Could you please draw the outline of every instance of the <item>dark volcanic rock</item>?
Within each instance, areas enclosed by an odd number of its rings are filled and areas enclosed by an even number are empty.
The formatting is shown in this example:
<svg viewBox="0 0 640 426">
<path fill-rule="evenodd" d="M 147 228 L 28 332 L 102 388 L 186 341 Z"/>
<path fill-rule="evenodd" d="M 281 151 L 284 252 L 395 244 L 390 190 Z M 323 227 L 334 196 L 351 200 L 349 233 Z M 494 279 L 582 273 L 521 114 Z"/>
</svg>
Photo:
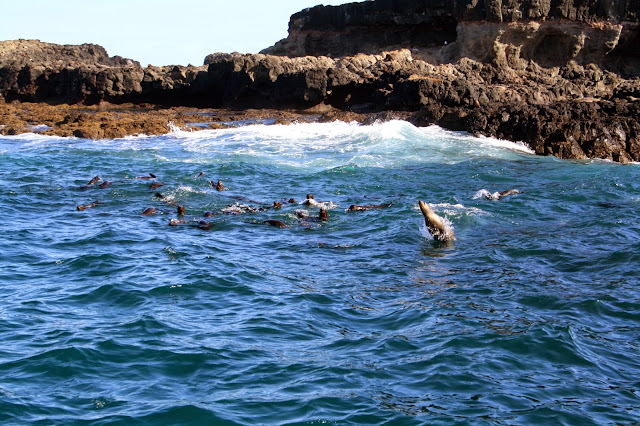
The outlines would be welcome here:
<svg viewBox="0 0 640 426">
<path fill-rule="evenodd" d="M 289 36 L 262 53 L 287 56 L 321 55 L 335 57 L 350 56 L 360 53 L 376 54 L 384 51 L 409 48 L 415 57 L 433 63 L 455 62 L 465 57 L 483 62 L 492 62 L 517 68 L 525 68 L 530 60 L 547 67 L 562 66 L 573 60 L 582 65 L 593 63 L 622 73 L 638 75 L 640 50 L 638 24 L 640 16 L 640 2 L 621 0 L 375 0 L 336 6 L 317 6 L 292 15 L 289 25 Z M 629 64 L 630 55 L 633 63 Z"/>
<path fill-rule="evenodd" d="M 130 66 L 135 65 L 139 67 L 139 63 L 135 61 L 117 56 L 109 57 L 105 49 L 101 46 L 93 44 L 71 45 L 60 45 L 42 42 L 38 40 L 11 40 L 9 41 L 0 41 L 0 66 L 5 66 L 10 65 L 17 66 L 31 64 L 59 64 L 66 63 L 75 65 L 80 64 L 97 64 L 109 66 Z"/>
<path fill-rule="evenodd" d="M 204 66 L 141 67 L 138 63 L 117 57 L 110 58 L 101 46 L 59 46 L 24 40 L 0 43 L 0 100 L 57 103 L 127 103 L 245 109 L 250 108 L 308 109 L 322 115 L 322 120 L 340 119 L 367 122 L 394 117 L 408 118 L 417 125 L 437 124 L 446 128 L 525 142 L 539 154 L 570 158 L 603 158 L 621 162 L 640 161 L 640 34 L 640 3 L 621 0 L 376 0 L 331 7 L 320 6 L 302 11 L 291 18 L 288 37 L 265 51 L 272 54 L 241 55 L 220 53 L 207 56 Z M 108 137 L 102 122 L 99 128 L 88 128 L 86 137 Z"/>
</svg>

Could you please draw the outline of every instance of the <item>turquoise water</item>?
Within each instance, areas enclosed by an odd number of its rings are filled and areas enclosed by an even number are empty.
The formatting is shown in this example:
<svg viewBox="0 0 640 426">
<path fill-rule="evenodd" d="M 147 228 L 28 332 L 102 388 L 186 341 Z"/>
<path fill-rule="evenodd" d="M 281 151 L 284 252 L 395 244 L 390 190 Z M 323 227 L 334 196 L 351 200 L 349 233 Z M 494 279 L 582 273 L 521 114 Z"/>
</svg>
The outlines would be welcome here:
<svg viewBox="0 0 640 426">
<path fill-rule="evenodd" d="M 31 135 L 0 137 L 0 395 L 0 423 L 7 424 L 575 424 L 631 423 L 640 421 L 640 168 L 596 161 L 572 162 L 534 156 L 524 146 L 394 122 L 365 127 L 345 123 L 265 126 L 99 141 Z M 454 227 L 457 239 L 452 245 L 430 239 L 416 202 L 421 198 Z M 319 209 L 299 204 L 309 192 L 327 203 L 329 222 L 297 219 L 296 209 L 315 217 Z M 220 213 L 228 205 L 268 206 L 293 197 L 298 201 L 280 208 L 235 215 Z M 514 188 L 523 192 L 495 201 L 481 196 L 480 190 L 495 192 Z M 348 205 L 394 203 L 387 209 L 347 212 Z M 168 226 L 177 213 L 174 203 L 185 205 L 187 225 Z M 95 175 L 114 183 L 106 188 L 80 189 Z M 207 210 L 217 212 L 208 231 L 195 226 Z M 260 224 L 267 219 L 278 219 L 290 226 L 282 229 Z M 220 179 L 228 189 L 219 193 L 206 182 Z M 99 200 L 103 203 L 79 212 L 75 206 Z M 159 210 L 155 216 L 140 216 L 148 206 Z M 158 179 L 133 179 L 153 172 Z M 150 190 L 153 181 L 162 181 L 164 186 Z"/>
</svg>

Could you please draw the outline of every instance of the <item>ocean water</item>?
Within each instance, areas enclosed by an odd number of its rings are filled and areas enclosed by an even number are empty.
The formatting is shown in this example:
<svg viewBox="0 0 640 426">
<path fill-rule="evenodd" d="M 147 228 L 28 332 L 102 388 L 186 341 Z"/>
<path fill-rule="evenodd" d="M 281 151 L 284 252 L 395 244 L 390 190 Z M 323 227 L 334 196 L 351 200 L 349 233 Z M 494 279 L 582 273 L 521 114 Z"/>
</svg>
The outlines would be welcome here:
<svg viewBox="0 0 640 426">
<path fill-rule="evenodd" d="M 343 123 L 245 126 L 240 128 L 101 141 L 28 135 L 0 138 L 0 424 L 6 424 L 537 424 L 626 424 L 640 422 L 640 167 L 597 161 L 568 161 L 535 156 L 522 145 L 392 121 L 370 126 Z M 431 240 L 416 202 L 424 200 L 455 229 L 456 241 L 447 245 Z M 309 192 L 328 209 L 329 221 L 317 222 L 318 207 L 300 204 Z M 346 211 L 350 205 L 387 204 L 391 207 L 359 212 Z M 196 227 L 206 211 L 216 211 L 210 231 Z M 170 219 L 177 219 L 176 203 L 186 207 L 185 225 L 169 226 Z M 482 194 L 518 189 L 521 193 L 491 201 Z M 287 229 L 262 225 L 268 219 L 281 220 Z M 221 180 L 227 190 L 218 193 L 208 182 Z M 98 201 L 102 203 L 80 212 L 75 207 Z M 140 215 L 148 206 L 158 209 L 154 216 Z M 275 200 L 284 202 L 282 209 L 267 209 Z M 103 181 L 82 189 L 97 174 Z M 230 205 L 244 214 L 222 213 Z M 304 221 L 296 216 L 298 209 L 309 215 Z M 157 179 L 134 179 L 153 172 Z M 114 182 L 106 189 L 97 186 L 106 180 Z M 155 181 L 165 184 L 155 190 L 148 187 Z"/>
</svg>

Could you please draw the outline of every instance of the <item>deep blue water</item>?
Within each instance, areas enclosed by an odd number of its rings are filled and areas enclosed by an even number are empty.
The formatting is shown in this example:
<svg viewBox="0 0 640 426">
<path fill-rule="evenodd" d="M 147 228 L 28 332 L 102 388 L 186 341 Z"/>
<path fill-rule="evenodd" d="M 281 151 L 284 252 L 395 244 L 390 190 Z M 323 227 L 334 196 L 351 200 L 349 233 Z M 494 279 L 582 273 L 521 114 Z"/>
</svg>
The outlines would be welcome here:
<svg viewBox="0 0 640 426">
<path fill-rule="evenodd" d="M 591 161 L 572 162 L 534 156 L 518 145 L 393 122 L 365 127 L 347 123 L 266 126 L 100 141 L 27 135 L 0 138 L 0 423 L 5 424 L 562 424 L 626 424 L 640 421 L 640 166 Z M 453 244 L 439 244 L 429 237 L 416 202 L 421 198 L 454 227 L 457 239 Z M 319 209 L 299 205 L 308 192 L 328 204 L 329 222 L 300 221 L 294 212 L 304 210 L 314 219 Z M 256 208 L 294 197 L 298 202 L 281 208 L 236 215 L 220 213 L 227 205 L 244 204 Z M 479 197 L 481 190 L 495 192 L 513 188 L 522 192 L 497 201 Z M 394 203 L 387 209 L 348 213 L 348 205 Z M 80 189 L 95 175 L 114 183 L 107 188 Z M 168 226 L 177 215 L 174 203 L 185 205 L 187 225 Z M 196 228 L 205 211 L 215 211 L 211 231 Z M 260 224 L 267 219 L 281 220 L 290 227 L 281 229 Z M 219 193 L 206 182 L 220 179 L 228 189 Z M 103 203 L 79 212 L 75 206 L 99 200 Z M 140 216 L 148 206 L 159 210 L 155 216 Z M 156 190 L 148 187 L 154 180 L 165 184 Z M 133 179 L 153 172 L 157 179 Z"/>
</svg>

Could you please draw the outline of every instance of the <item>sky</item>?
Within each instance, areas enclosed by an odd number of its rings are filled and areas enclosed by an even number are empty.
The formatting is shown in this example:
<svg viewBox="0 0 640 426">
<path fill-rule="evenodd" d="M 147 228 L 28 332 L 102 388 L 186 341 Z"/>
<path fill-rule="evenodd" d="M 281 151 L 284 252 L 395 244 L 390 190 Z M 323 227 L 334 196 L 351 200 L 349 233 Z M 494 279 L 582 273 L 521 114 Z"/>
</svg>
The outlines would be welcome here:
<svg viewBox="0 0 640 426">
<path fill-rule="evenodd" d="M 92 43 L 102 45 L 111 56 L 117 55 L 139 61 L 143 65 L 202 65 L 206 55 L 217 52 L 227 52 L 256 53 L 287 36 L 289 18 L 293 13 L 319 4 L 338 5 L 356 0 L 191 0 L 184 1 L 170 0 L 0 0 L 0 40 L 33 39 L 60 44 L 73 44 Z"/>
</svg>

